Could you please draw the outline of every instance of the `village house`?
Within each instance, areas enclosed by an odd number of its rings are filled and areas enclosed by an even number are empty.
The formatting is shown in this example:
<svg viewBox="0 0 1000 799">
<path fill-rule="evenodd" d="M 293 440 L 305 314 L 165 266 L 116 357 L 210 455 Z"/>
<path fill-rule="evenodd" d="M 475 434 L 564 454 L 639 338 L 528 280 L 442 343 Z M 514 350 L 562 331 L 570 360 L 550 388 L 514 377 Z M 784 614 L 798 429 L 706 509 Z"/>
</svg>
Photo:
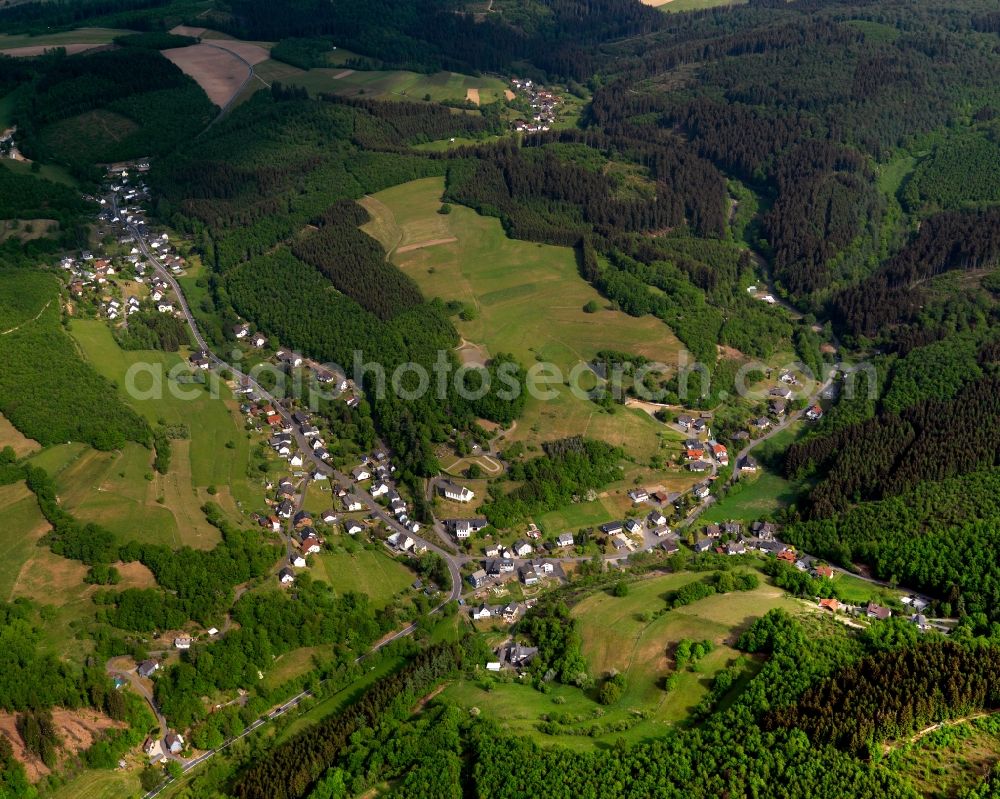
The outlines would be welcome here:
<svg viewBox="0 0 1000 799">
<path fill-rule="evenodd" d="M 311 526 L 313 523 L 312 515 L 306 510 L 301 510 L 294 515 L 293 522 L 295 528 L 299 529 L 306 526 Z"/>
<path fill-rule="evenodd" d="M 177 650 L 187 650 L 191 648 L 192 642 L 192 638 L 187 636 L 179 636 L 174 639 L 174 645 Z"/>
<path fill-rule="evenodd" d="M 305 554 L 313 554 L 321 552 L 321 544 L 319 539 L 314 536 L 308 536 L 301 542 L 301 551 Z"/>
<path fill-rule="evenodd" d="M 352 520 L 344 523 L 344 528 L 346 533 L 353 536 L 363 531 L 363 526 L 357 521 Z"/>
<path fill-rule="evenodd" d="M 632 534 L 636 534 L 641 533 L 642 529 L 642 524 L 638 520 L 634 519 L 627 519 L 624 526 L 627 533 Z"/>
<path fill-rule="evenodd" d="M 649 495 L 647 491 L 643 489 L 634 489 L 628 492 L 628 494 L 633 503 L 641 503 L 646 501 L 649 499 Z"/>
<path fill-rule="evenodd" d="M 296 353 L 291 352 L 287 350 L 279 350 L 276 354 L 277 359 L 283 364 L 292 368 L 297 368 L 301 366 L 303 362 L 302 356 Z"/>
<path fill-rule="evenodd" d="M 525 557 L 533 551 L 532 545 L 528 542 L 524 540 L 518 540 L 513 545 L 515 554 L 519 557 Z"/>
<path fill-rule="evenodd" d="M 818 405 L 813 405 L 806 411 L 805 416 L 809 421 L 816 421 L 822 418 L 823 414 L 823 409 Z"/>
<path fill-rule="evenodd" d="M 560 547 L 568 547 L 574 545 L 574 535 L 570 532 L 565 532 L 567 533 L 560 534 L 557 539 L 557 545 Z"/>
<path fill-rule="evenodd" d="M 486 584 L 488 579 L 486 571 L 480 569 L 473 572 L 468 579 L 473 588 L 477 589 L 480 588 Z"/>
<path fill-rule="evenodd" d="M 485 518 L 474 518 L 470 519 L 450 519 L 445 521 L 445 527 L 451 529 L 457 540 L 464 540 L 484 529 L 489 524 Z"/>
<path fill-rule="evenodd" d="M 612 522 L 601 525 L 599 529 L 604 533 L 610 536 L 616 535 L 622 532 L 624 528 L 623 523 L 615 521 L 617 522 Z"/>
<path fill-rule="evenodd" d="M 488 558 L 495 558 L 499 556 L 500 552 L 499 546 L 494 543 L 488 543 L 484 548 L 484 555 Z"/>
<path fill-rule="evenodd" d="M 476 494 L 466 487 L 457 485 L 447 481 L 442 481 L 439 485 L 439 492 L 447 499 L 458 502 L 470 502 Z"/>
<path fill-rule="evenodd" d="M 879 605 L 871 601 L 866 608 L 866 614 L 868 618 L 879 620 L 886 620 L 892 616 L 892 611 L 888 608 Z"/>
<path fill-rule="evenodd" d="M 286 585 L 293 583 L 295 579 L 294 573 L 289 567 L 285 567 L 280 570 L 278 577 L 281 584 Z"/>
<path fill-rule="evenodd" d="M 493 614 L 489 606 L 484 603 L 480 606 L 472 610 L 472 619 L 477 621 L 491 618 Z"/>
<path fill-rule="evenodd" d="M 306 566 L 306 559 L 303 555 L 299 554 L 293 554 L 290 559 L 291 565 L 297 568 L 301 568 Z"/>
<path fill-rule="evenodd" d="M 693 472 L 699 473 L 707 471 L 711 469 L 711 465 L 704 461 L 700 460 L 696 460 L 689 464 L 688 468 Z"/>
<path fill-rule="evenodd" d="M 693 548 L 696 553 L 702 553 L 706 552 L 710 550 L 712 546 L 712 540 L 707 538 L 697 540 Z"/>
<path fill-rule="evenodd" d="M 371 473 L 365 466 L 359 466 L 352 470 L 352 476 L 356 482 L 360 482 L 368 480 L 371 478 Z"/>
</svg>

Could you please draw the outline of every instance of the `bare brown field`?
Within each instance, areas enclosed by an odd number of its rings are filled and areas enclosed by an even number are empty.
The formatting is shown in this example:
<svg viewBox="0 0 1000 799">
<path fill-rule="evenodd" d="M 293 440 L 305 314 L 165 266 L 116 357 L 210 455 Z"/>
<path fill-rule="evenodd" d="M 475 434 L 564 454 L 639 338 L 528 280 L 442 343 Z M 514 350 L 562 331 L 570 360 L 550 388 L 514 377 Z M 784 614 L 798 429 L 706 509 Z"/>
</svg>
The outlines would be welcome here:
<svg viewBox="0 0 1000 799">
<path fill-rule="evenodd" d="M 67 44 L 39 45 L 11 48 L 0 50 L 0 54 L 15 57 L 34 57 L 42 55 L 47 51 L 58 48 L 66 51 L 67 55 L 77 54 L 103 45 L 93 44 L 95 43 L 73 43 Z"/>
<path fill-rule="evenodd" d="M 476 105 L 480 105 L 480 94 L 479 89 L 475 88 L 468 88 L 466 94 L 466 99 Z"/>
<path fill-rule="evenodd" d="M 197 38 L 201 37 L 205 33 L 207 29 L 203 27 L 195 27 L 184 25 L 179 25 L 168 31 L 174 35 L 187 36 Z"/>
<path fill-rule="evenodd" d="M 87 710 L 69 710 L 56 707 L 52 714 L 54 723 L 63 743 L 60 762 L 87 749 L 94 743 L 103 731 L 116 727 L 121 728 L 125 726 L 124 722 L 116 722 L 106 716 Z M 52 772 L 37 756 L 26 751 L 20 736 L 16 730 L 16 714 L 4 713 L 0 715 L 0 734 L 8 739 L 11 745 L 14 757 L 24 765 L 29 779 L 34 782 Z"/>
<path fill-rule="evenodd" d="M 354 70 L 350 69 L 345 69 L 332 76 L 332 79 L 339 80 L 347 77 L 354 74 Z"/>
<path fill-rule="evenodd" d="M 211 46 L 226 50 L 238 56 L 252 65 L 256 65 L 270 58 L 270 51 L 265 47 L 258 44 L 236 40 L 226 40 L 211 40 Z"/>
<path fill-rule="evenodd" d="M 127 588 L 135 588 L 140 589 L 151 588 L 155 588 L 157 584 L 154 576 L 150 570 L 144 565 L 136 561 L 128 563 L 118 562 L 112 565 L 120 572 L 121 580 L 117 587 L 118 591 Z"/>
<path fill-rule="evenodd" d="M 238 92 L 249 76 L 251 71 L 238 57 L 228 50 L 205 44 L 199 44 L 187 47 L 170 49 L 162 51 L 163 55 L 199 84 L 213 103 L 221 108 L 226 106 Z"/>
<path fill-rule="evenodd" d="M 513 101 L 516 97 L 515 93 L 511 89 L 506 89 L 504 92 L 505 98 L 509 101 Z"/>
<path fill-rule="evenodd" d="M 0 450 L 8 446 L 12 447 L 19 458 L 41 448 L 37 441 L 27 438 L 16 429 L 5 416 L 0 415 Z"/>
</svg>

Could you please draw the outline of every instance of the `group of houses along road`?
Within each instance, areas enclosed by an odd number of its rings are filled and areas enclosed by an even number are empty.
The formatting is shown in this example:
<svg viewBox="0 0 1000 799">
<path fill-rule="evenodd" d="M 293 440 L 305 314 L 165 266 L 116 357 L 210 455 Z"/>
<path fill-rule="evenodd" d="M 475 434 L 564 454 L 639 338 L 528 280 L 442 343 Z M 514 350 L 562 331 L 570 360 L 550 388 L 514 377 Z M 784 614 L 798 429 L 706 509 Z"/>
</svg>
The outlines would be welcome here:
<svg viewBox="0 0 1000 799">
<path fill-rule="evenodd" d="M 470 615 L 473 620 L 498 618 L 510 624 L 520 618 L 531 601 L 492 606 L 485 601 L 485 591 L 514 578 L 529 587 L 545 580 L 566 580 L 563 566 L 592 558 L 562 554 L 574 544 L 571 532 L 560 536 L 554 551 L 544 552 L 528 539 L 542 537 L 533 525 L 524 538 L 509 546 L 487 545 L 482 557 L 462 554 L 456 546 L 486 526 L 485 518 L 434 520 L 427 528 L 439 540 L 433 541 L 419 535 L 420 526 L 405 517 L 405 503 L 382 505 L 375 498 L 394 490 L 388 477 L 376 481 L 366 470 L 344 475 L 331 465 L 315 443 L 310 419 L 277 399 L 254 378 L 216 355 L 203 337 L 172 266 L 157 255 L 163 239 L 154 237 L 140 218 L 129 219 L 118 210 L 118 192 L 112 191 L 107 197 L 112 219 L 131 235 L 139 254 L 153 269 L 157 289 L 164 296 L 171 292 L 181 314 L 198 349 L 191 363 L 199 368 L 226 371 L 257 403 L 265 405 L 276 420 L 275 429 L 296 448 L 312 479 L 327 479 L 336 484 L 349 499 L 390 531 L 385 545 L 398 552 L 433 551 L 446 562 L 452 581 L 451 592 L 430 612 L 437 613 L 450 601 L 462 601 L 463 590 L 470 589 Z M 677 501 L 680 495 L 652 496 L 638 488 L 629 494 L 635 506 L 650 505 L 645 521 L 634 519 L 602 525 L 600 530 L 614 543 L 615 551 L 602 556 L 609 566 L 618 566 L 634 554 L 660 548 L 669 553 L 679 551 L 679 535 L 668 527 L 659 509 Z M 793 560 L 800 569 L 815 570 L 814 558 L 794 551 L 777 540 L 774 527 L 758 521 L 748 534 L 707 524 L 695 546 L 696 551 L 715 551 L 732 555 L 758 550 Z M 161 739 L 150 744 L 162 757 L 178 760 L 186 772 L 266 723 L 284 714 L 312 695 L 304 690 L 216 749 L 185 761 L 179 757 L 184 740 L 170 730 L 148 694 L 147 698 L 161 724 Z M 698 503 L 680 525 L 689 529 L 714 500 L 707 489 L 719 465 L 726 466 L 730 457 L 724 446 L 692 439 L 689 453 L 693 471 L 707 471 L 709 479 L 690 488 Z M 759 422 L 756 438 L 750 438 L 736 457 L 730 481 L 757 468 L 750 451 L 800 418 L 816 418 L 819 396 L 832 384 L 830 377 L 811 396 L 806 410 L 787 414 L 780 407 L 776 424 Z M 296 517 L 302 513 L 301 498 L 281 518 L 288 523 L 280 527 L 286 544 L 287 563 L 297 563 Z M 452 503 L 467 503 L 475 496 L 468 488 L 444 479 L 434 479 L 428 487 Z M 412 623 L 380 641 L 371 652 L 413 632 L 417 626 Z M 530 651 L 507 652 L 508 668 L 525 664 L 531 656 Z M 681 415 L 672 423 L 680 429 L 697 432 L 698 420 Z M 277 572 L 280 580 L 291 582 L 295 576 L 286 564 Z M 463 579 L 462 568 L 472 562 L 482 566 Z M 127 678 L 109 661 L 108 670 Z M 702 455 L 704 447 L 711 446 L 710 457 Z M 152 799 L 162 787 L 146 795 Z"/>
</svg>

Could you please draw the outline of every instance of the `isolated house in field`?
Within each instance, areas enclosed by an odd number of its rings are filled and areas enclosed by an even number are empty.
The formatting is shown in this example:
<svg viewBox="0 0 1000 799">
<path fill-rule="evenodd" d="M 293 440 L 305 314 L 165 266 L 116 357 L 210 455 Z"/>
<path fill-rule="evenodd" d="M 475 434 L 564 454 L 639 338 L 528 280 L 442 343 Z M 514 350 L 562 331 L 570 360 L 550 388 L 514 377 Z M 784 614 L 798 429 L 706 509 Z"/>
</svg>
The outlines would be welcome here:
<svg viewBox="0 0 1000 799">
<path fill-rule="evenodd" d="M 179 650 L 186 650 L 190 649 L 192 642 L 192 638 L 185 636 L 179 636 L 174 639 L 174 646 Z"/>
<path fill-rule="evenodd" d="M 633 503 L 639 503 L 644 502 L 649 499 L 649 495 L 647 491 L 643 489 L 634 489 L 628 492 L 628 494 Z"/>
<path fill-rule="evenodd" d="M 448 481 L 444 481 L 439 484 L 439 492 L 447 499 L 458 502 L 470 502 L 476 494 L 466 487 L 457 485 Z"/>
<path fill-rule="evenodd" d="M 758 465 L 755 459 L 751 455 L 746 455 L 738 460 L 737 467 L 740 472 L 745 472 L 752 473 L 758 471 Z"/>
<path fill-rule="evenodd" d="M 251 344 L 258 349 L 262 349 L 267 345 L 268 341 L 267 337 L 259 333 L 255 333 L 250 339 Z"/>
<path fill-rule="evenodd" d="M 152 660 L 146 660 L 137 665 L 137 672 L 140 677 L 147 679 L 152 677 L 155 672 L 159 669 L 159 663 Z"/>
<path fill-rule="evenodd" d="M 247 337 L 250 333 L 250 326 L 244 322 L 233 326 L 232 331 L 234 338 L 241 340 Z"/>
</svg>

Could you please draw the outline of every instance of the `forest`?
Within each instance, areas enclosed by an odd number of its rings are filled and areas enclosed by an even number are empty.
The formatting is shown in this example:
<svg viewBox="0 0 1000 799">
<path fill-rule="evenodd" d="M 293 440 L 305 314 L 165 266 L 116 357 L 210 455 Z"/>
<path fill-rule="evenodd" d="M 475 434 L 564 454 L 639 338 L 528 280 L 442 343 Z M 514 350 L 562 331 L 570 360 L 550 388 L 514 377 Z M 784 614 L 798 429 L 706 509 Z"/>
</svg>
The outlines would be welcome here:
<svg viewBox="0 0 1000 799">
<path fill-rule="evenodd" d="M 34 59 L 35 73 L 30 90 L 19 91 L 14 117 L 25 154 L 32 158 L 64 164 L 84 178 L 98 178 L 94 164 L 164 154 L 201 131 L 214 115 L 215 108 L 198 85 L 152 47 L 133 45 L 86 55 Z"/>
<path fill-rule="evenodd" d="M 994 648 L 965 646 L 951 642 L 931 642 L 869 656 L 808 690 L 793 706 L 768 713 L 763 722 L 765 729 L 781 726 L 802 730 L 816 743 L 831 743 L 855 754 L 864 754 L 886 738 L 897 738 L 935 722 L 1000 707 L 1000 653 Z"/>
<path fill-rule="evenodd" d="M 81 441 L 101 450 L 121 448 L 127 440 L 150 445 L 151 432 L 147 423 L 122 401 L 115 387 L 83 360 L 69 336 L 61 327 L 58 284 L 52 276 L 40 272 L 0 271 L 0 281 L 8 287 L 16 282 L 20 294 L 34 298 L 41 310 L 37 319 L 22 324 L 0 338 L 0 359 L 5 364 L 0 373 L 0 411 L 25 435 L 45 444 Z M 52 368 L 52 364 L 59 364 L 58 370 Z"/>
<path fill-rule="evenodd" d="M 545 444 L 546 454 L 529 460 L 511 464 L 507 478 L 520 484 L 508 493 L 502 481 L 492 488 L 491 498 L 481 509 L 492 526 L 500 529 L 511 528 L 528 517 L 564 506 L 588 491 L 601 488 L 620 477 L 619 463 L 624 456 L 622 451 L 603 442 L 577 437 Z"/>
</svg>

